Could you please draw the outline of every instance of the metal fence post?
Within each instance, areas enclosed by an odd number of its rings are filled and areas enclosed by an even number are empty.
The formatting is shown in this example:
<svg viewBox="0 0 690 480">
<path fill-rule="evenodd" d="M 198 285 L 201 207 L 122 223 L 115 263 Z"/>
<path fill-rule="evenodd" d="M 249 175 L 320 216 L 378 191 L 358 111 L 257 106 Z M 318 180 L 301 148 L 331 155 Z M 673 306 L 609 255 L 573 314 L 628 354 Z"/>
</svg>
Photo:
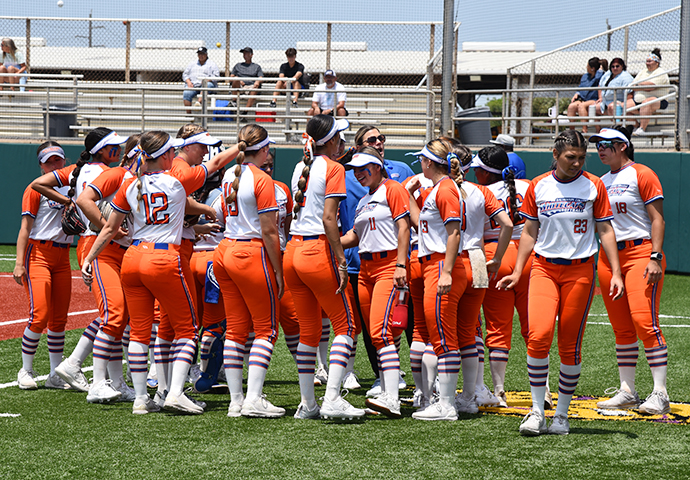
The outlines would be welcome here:
<svg viewBox="0 0 690 480">
<path fill-rule="evenodd" d="M 125 57 L 125 82 L 130 84 L 130 64 L 131 32 L 131 23 L 128 19 L 125 23 L 126 27 L 126 34 Z"/>
<path fill-rule="evenodd" d="M 679 72 L 679 89 L 676 101 L 677 123 L 677 129 L 678 137 L 677 148 L 684 150 L 690 149 L 690 144 L 688 136 L 690 125 L 690 47 L 690 0 L 682 0 L 681 4 L 680 33 Z"/>
<path fill-rule="evenodd" d="M 202 110 L 201 125 L 205 130 L 207 127 L 207 119 L 206 115 L 208 110 L 207 111 L 208 94 L 209 92 L 205 89 L 208 88 L 208 80 L 203 78 L 202 83 L 202 92 L 201 90 L 202 97 L 201 106 Z"/>
<path fill-rule="evenodd" d="M 629 38 L 629 28 L 627 25 L 624 30 L 624 46 L 623 59 L 627 66 L 628 60 Z"/>
<path fill-rule="evenodd" d="M 533 110 L 533 102 L 534 94 L 533 90 L 530 90 L 528 104 L 527 114 L 530 118 L 527 123 L 527 133 L 530 134 L 532 133 L 532 122 L 531 118 Z M 530 79 L 530 89 L 534 89 L 535 79 L 536 61 L 532 60 L 531 64 Z M 526 142 L 522 141 L 525 146 L 531 144 L 531 137 L 527 137 L 523 137 L 523 141 L 526 138 L 527 140 Z"/>
<path fill-rule="evenodd" d="M 26 54 L 25 59 L 27 67 L 27 74 L 31 67 L 30 59 L 31 53 L 31 21 L 28 17 L 26 20 Z"/>
<path fill-rule="evenodd" d="M 225 76 L 227 79 L 230 75 L 230 69 L 229 65 L 230 61 L 230 22 L 226 22 L 226 38 L 225 42 L 226 46 L 225 51 Z"/>
<path fill-rule="evenodd" d="M 326 70 L 331 69 L 331 54 L 332 32 L 332 23 L 329 22 L 327 25 L 327 30 L 326 53 Z"/>
<path fill-rule="evenodd" d="M 44 126 L 45 128 L 45 137 L 50 141 L 50 87 L 46 87 L 46 96 L 45 119 Z"/>
</svg>

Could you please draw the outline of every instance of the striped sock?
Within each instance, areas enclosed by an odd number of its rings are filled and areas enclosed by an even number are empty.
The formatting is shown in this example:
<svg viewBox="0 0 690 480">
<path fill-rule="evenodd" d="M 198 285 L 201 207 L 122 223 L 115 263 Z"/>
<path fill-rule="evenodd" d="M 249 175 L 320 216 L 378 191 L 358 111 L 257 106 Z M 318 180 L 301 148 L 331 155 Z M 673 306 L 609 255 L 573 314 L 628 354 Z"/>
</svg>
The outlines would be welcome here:
<svg viewBox="0 0 690 480">
<path fill-rule="evenodd" d="M 494 389 L 494 391 L 505 391 L 505 379 L 508 359 L 509 357 L 509 350 L 497 349 L 489 349 L 489 363 Z"/>
<path fill-rule="evenodd" d="M 107 373 L 107 369 L 110 358 L 114 340 L 114 337 L 107 334 L 100 330 L 97 334 L 93 344 L 93 381 L 95 385 L 106 379 Z"/>
<path fill-rule="evenodd" d="M 378 350 L 378 354 L 380 365 L 380 373 L 382 380 L 382 385 L 387 385 L 388 387 L 384 391 L 397 400 L 399 396 L 398 382 L 400 371 L 400 362 L 399 355 L 394 345 L 389 345 Z"/>
<path fill-rule="evenodd" d="M 119 386 L 120 382 L 124 383 L 123 372 L 123 345 L 121 340 L 115 340 L 112 345 L 110 358 L 108 364 L 108 374 L 115 384 Z"/>
<path fill-rule="evenodd" d="M 645 349 L 645 354 L 650 367 L 654 383 L 654 390 L 658 390 L 667 393 L 666 387 L 668 350 L 666 345 L 654 348 Z"/>
<path fill-rule="evenodd" d="M 176 350 L 172 366 L 172 375 L 170 385 L 170 392 L 177 397 L 183 393 L 185 383 L 188 377 L 189 369 L 194 360 L 196 351 L 196 342 L 192 339 L 181 338 L 176 340 Z"/>
<path fill-rule="evenodd" d="M 288 349 L 291 354 L 296 361 L 297 348 L 299 343 L 300 335 L 298 334 L 296 335 L 285 335 L 285 341 Z"/>
<path fill-rule="evenodd" d="M 399 352 L 401 344 L 402 339 L 402 335 L 399 335 L 394 337 L 394 343 L 397 351 Z"/>
<path fill-rule="evenodd" d="M 322 333 L 317 350 L 317 356 L 318 366 L 324 366 L 327 370 L 328 360 L 328 349 L 330 337 L 330 320 L 327 318 L 322 318 Z"/>
<path fill-rule="evenodd" d="M 485 360 L 485 346 L 483 340 L 481 336 L 475 336 L 475 343 L 477 351 L 478 357 L 478 363 L 476 379 L 475 386 L 475 391 L 481 391 L 484 384 Z"/>
<path fill-rule="evenodd" d="M 201 339 L 199 344 L 200 360 L 200 369 L 205 372 L 208 362 L 210 356 L 210 352 L 211 346 L 215 337 L 211 334 L 205 332 Z"/>
<path fill-rule="evenodd" d="M 438 358 L 438 371 L 440 392 L 439 393 L 439 403 L 446 405 L 453 405 L 454 403 L 460 368 L 460 353 L 456 350 L 442 353 Z M 465 362 L 463 360 L 463 368 Z M 474 394 L 474 389 L 471 393 Z"/>
<path fill-rule="evenodd" d="M 97 317 L 86 327 L 75 348 L 70 356 L 71 364 L 81 366 L 88 355 L 92 352 L 93 342 L 98 332 L 101 321 L 100 317 Z"/>
<path fill-rule="evenodd" d="M 581 363 L 574 365 L 566 365 L 561 363 L 560 367 L 559 384 L 559 393 L 555 415 L 567 415 L 568 413 L 569 406 L 578 383 L 581 370 Z"/>
<path fill-rule="evenodd" d="M 423 381 L 422 385 L 423 393 L 426 398 L 431 399 L 438 371 L 437 369 L 438 363 L 438 359 L 432 346 L 429 342 L 426 347 L 422 357 L 422 371 Z"/>
<path fill-rule="evenodd" d="M 534 358 L 528 355 L 527 358 L 527 366 L 530 383 L 532 399 L 532 409 L 544 415 L 544 401 L 545 397 L 549 366 L 549 357 L 541 359 Z"/>
<path fill-rule="evenodd" d="M 244 346 L 244 358 L 243 360 L 245 365 L 248 365 L 249 359 L 249 354 L 251 350 L 253 343 L 255 339 L 255 332 L 250 332 Z"/>
<path fill-rule="evenodd" d="M 247 400 L 254 400 L 262 394 L 263 387 L 268 367 L 272 357 L 273 349 L 273 343 L 262 339 L 256 339 L 253 344 L 249 357 L 249 361 L 247 385 Z"/>
<path fill-rule="evenodd" d="M 158 392 L 164 393 L 167 389 L 169 392 L 169 385 L 168 381 L 171 358 L 174 358 L 171 352 L 172 342 L 163 339 L 159 337 L 156 337 L 153 349 L 154 359 L 156 367 L 158 382 Z"/>
<path fill-rule="evenodd" d="M 245 352 L 244 349 L 244 344 L 242 344 L 226 339 L 224 345 L 224 351 L 223 356 L 227 382 L 232 401 L 237 402 L 241 402 L 244 397 L 242 386 L 242 378 Z"/>
<path fill-rule="evenodd" d="M 358 338 L 358 334 L 355 334 L 353 338 L 353 342 L 352 351 L 351 351 L 346 370 L 346 373 L 353 372 L 354 370 L 354 365 L 356 353 Z"/>
<path fill-rule="evenodd" d="M 64 350 L 64 344 L 65 334 L 64 330 L 61 332 L 54 332 L 49 329 L 47 332 L 47 343 L 49 352 L 50 366 L 50 374 L 53 375 L 57 366 L 61 363 Z"/>
<path fill-rule="evenodd" d="M 635 380 L 636 368 L 639 355 L 639 347 L 637 342 L 625 345 L 617 344 L 615 345 L 620 379 L 621 383 L 621 387 L 631 393 L 635 391 Z"/>
<path fill-rule="evenodd" d="M 127 372 L 131 377 L 131 373 L 127 359 L 128 357 L 128 351 L 130 339 L 130 335 L 131 329 L 130 325 L 128 324 L 125 329 L 123 333 L 122 343 L 123 357 L 123 363 L 127 363 Z"/>
<path fill-rule="evenodd" d="M 479 363 L 477 349 L 475 344 L 471 344 L 471 345 L 461 348 L 459 352 L 461 360 L 461 365 L 463 377 L 463 397 L 468 399 L 475 395 L 475 388 Z"/>
<path fill-rule="evenodd" d="M 148 345 L 134 341 L 130 341 L 128 353 L 128 363 L 129 363 L 132 376 L 132 381 L 137 397 L 141 398 L 147 395 L 147 387 L 146 383 L 147 375 L 148 351 L 149 350 Z"/>
<path fill-rule="evenodd" d="M 41 333 L 32 332 L 29 327 L 26 327 L 23 334 L 21 346 L 22 352 L 22 358 L 23 368 L 28 371 L 33 371 L 33 360 L 39 344 Z"/>
<path fill-rule="evenodd" d="M 417 341 L 413 341 L 410 347 L 410 365 L 414 382 L 417 389 L 421 389 L 423 381 L 422 376 L 422 358 L 424 351 L 425 346 L 423 342 Z"/>
<path fill-rule="evenodd" d="M 301 396 L 301 403 L 305 404 L 311 410 L 316 403 L 314 389 L 314 381 L 316 354 L 317 348 L 308 346 L 300 342 L 297 349 L 296 358 Z"/>
<path fill-rule="evenodd" d="M 339 335 L 335 337 L 331 347 L 327 386 L 325 397 L 330 400 L 335 400 L 340 394 L 340 390 L 347 366 L 349 358 L 352 352 L 353 338 L 347 335 Z"/>
</svg>

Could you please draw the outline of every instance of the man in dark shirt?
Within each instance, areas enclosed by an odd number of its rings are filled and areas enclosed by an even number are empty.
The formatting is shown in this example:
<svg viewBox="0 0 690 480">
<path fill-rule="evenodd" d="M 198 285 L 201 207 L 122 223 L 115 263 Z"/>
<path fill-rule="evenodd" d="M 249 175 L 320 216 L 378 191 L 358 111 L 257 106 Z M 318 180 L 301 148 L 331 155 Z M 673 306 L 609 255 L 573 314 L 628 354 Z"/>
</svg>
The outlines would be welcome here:
<svg viewBox="0 0 690 480">
<path fill-rule="evenodd" d="M 297 50 L 291 47 L 287 49 L 285 53 L 288 61 L 280 65 L 279 78 L 293 78 L 297 79 L 292 83 L 292 88 L 294 92 L 293 97 L 293 106 L 297 106 L 297 101 L 299 97 L 299 89 L 309 89 L 304 74 L 304 65 L 296 61 Z M 276 107 L 276 99 L 280 93 L 278 90 L 287 88 L 285 80 L 279 80 L 276 85 L 277 91 L 274 92 L 270 107 Z"/>
<path fill-rule="evenodd" d="M 234 66 L 231 73 L 230 77 L 263 77 L 264 75 L 261 67 L 257 63 L 252 63 L 253 53 L 253 49 L 249 47 L 246 47 L 239 51 L 244 55 L 244 62 L 238 63 Z M 247 89 L 260 89 L 262 81 L 258 80 L 246 83 L 242 81 L 237 80 L 232 82 L 232 87 L 236 89 L 240 88 Z M 252 97 L 257 96 L 258 90 L 248 91 L 250 96 L 247 102 L 247 108 L 251 108 L 256 100 Z M 233 94 L 238 95 L 237 90 Z"/>
</svg>

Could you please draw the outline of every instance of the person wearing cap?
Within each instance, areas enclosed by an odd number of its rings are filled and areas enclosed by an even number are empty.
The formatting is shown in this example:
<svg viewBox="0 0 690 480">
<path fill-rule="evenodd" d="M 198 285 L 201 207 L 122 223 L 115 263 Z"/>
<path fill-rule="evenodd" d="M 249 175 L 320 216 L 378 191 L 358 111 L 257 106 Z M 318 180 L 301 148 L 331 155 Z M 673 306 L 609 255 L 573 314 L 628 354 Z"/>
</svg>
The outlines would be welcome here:
<svg viewBox="0 0 690 480">
<path fill-rule="evenodd" d="M 294 92 L 292 104 L 296 107 L 298 99 L 300 95 L 300 90 L 310 88 L 306 82 L 306 78 L 304 74 L 304 65 L 296 61 L 297 49 L 290 47 L 285 52 L 287 59 L 286 63 L 281 64 L 279 71 L 279 78 L 296 78 L 291 87 Z M 276 100 L 280 94 L 279 90 L 287 88 L 285 80 L 278 80 L 276 84 L 276 90 L 273 94 L 273 98 L 270 105 L 272 107 L 276 107 Z"/>
<path fill-rule="evenodd" d="M 213 266 L 223 297 L 226 313 L 227 328 L 224 352 L 226 377 L 231 398 L 227 416 L 234 417 L 241 416 L 271 418 L 283 416 L 286 409 L 272 405 L 263 394 L 263 385 L 279 332 L 279 303 L 284 291 L 283 271 L 276 215 L 278 211 L 273 180 L 260 168 L 264 163 L 272 140 L 264 128 L 255 123 L 242 128 L 238 135 L 239 153 L 236 158 L 237 166 L 226 171 L 222 184 L 225 200 L 225 237 L 216 249 Z M 242 383 L 244 356 L 249 353 L 246 397 L 243 391 Z M 244 350 L 249 335 L 253 330 L 255 337 L 249 352 Z"/>
<path fill-rule="evenodd" d="M 639 108 L 639 115 L 644 116 L 653 115 L 658 109 L 665 110 L 668 106 L 668 100 L 663 100 L 655 102 L 654 100 L 671 92 L 669 88 L 661 87 L 670 85 L 670 80 L 667 73 L 662 73 L 660 76 L 658 71 L 661 60 L 661 52 L 659 48 L 655 48 L 647 57 L 645 62 L 646 66 L 646 70 L 641 70 L 634 79 L 633 85 L 644 85 L 649 87 L 642 89 L 636 89 L 632 92 L 633 96 L 627 100 L 627 108 L 631 108 L 638 105 L 646 104 Z M 650 121 L 650 118 L 640 118 L 638 127 L 632 133 L 633 136 L 643 135 Z M 648 79 L 653 76 L 655 78 Z"/>
<path fill-rule="evenodd" d="M 311 107 L 307 114 L 309 116 L 321 114 L 342 117 L 347 116 L 348 112 L 345 106 L 347 96 L 344 86 L 336 81 L 337 77 L 334 70 L 329 69 L 324 72 L 324 78 L 325 82 L 317 86 L 313 95 Z"/>
<path fill-rule="evenodd" d="M 639 407 L 639 411 L 644 414 L 660 415 L 670 412 L 669 396 L 666 387 L 668 355 L 667 344 L 659 323 L 659 308 L 666 264 L 663 248 L 665 225 L 663 210 L 663 191 L 658 176 L 648 167 L 634 162 L 634 148 L 624 127 L 616 125 L 590 137 L 589 141 L 596 144 L 599 156 L 603 164 L 609 167 L 611 171 L 600 177 L 607 190 L 613 213 L 612 224 L 615 232 L 625 290 L 624 299 L 614 302 L 604 294 L 603 298 L 614 333 L 620 383 L 612 398 L 598 403 L 600 409 L 627 409 Z M 650 395 L 642 403 L 635 389 L 635 374 L 639 351 L 638 340 L 643 343 L 646 358 L 651 371 L 654 386 Z M 606 291 L 611 283 L 613 271 L 606 252 L 600 249 L 597 270 L 602 291 Z"/>
<path fill-rule="evenodd" d="M 197 60 L 190 63 L 183 72 L 182 78 L 187 88 L 183 93 L 183 101 L 185 106 L 191 106 L 193 101 L 200 93 L 199 87 L 201 87 L 203 77 L 220 77 L 220 72 L 218 67 L 213 61 L 208 58 L 208 53 L 207 48 L 202 46 L 197 49 Z M 208 87 L 213 88 L 217 87 L 217 81 L 208 81 Z M 191 114 L 191 110 L 187 110 L 187 114 Z"/>
<path fill-rule="evenodd" d="M 367 399 L 367 406 L 388 416 L 401 418 L 398 390 L 400 370 L 400 361 L 395 342 L 403 331 L 393 329 L 391 323 L 393 308 L 399 289 L 407 287 L 407 257 L 410 235 L 409 212 L 409 194 L 400 183 L 388 179 L 381 156 L 375 148 L 367 147 L 354 155 L 345 168 L 353 171 L 360 184 L 367 189 L 367 194 L 360 199 L 356 211 L 353 228 L 341 238 L 344 249 L 358 245 L 361 264 L 359 276 L 358 295 L 363 319 L 378 355 L 378 361 L 381 366 L 382 392 L 374 398 Z"/>
<path fill-rule="evenodd" d="M 13 275 L 16 282 L 24 288 L 31 308 L 29 320 L 22 336 L 22 365 L 17 378 L 19 388 L 25 390 L 37 388 L 33 367 L 34 359 L 42 332 L 47 328 L 50 363 L 50 371 L 44 387 L 62 389 L 70 387 L 54 373 L 61 360 L 64 347 L 64 335 L 71 294 L 71 272 L 69 254 L 72 237 L 61 230 L 61 218 L 64 205 L 40 194 L 29 186 L 25 189 L 22 200 L 22 221 L 17 239 L 16 260 Z M 45 175 L 65 166 L 65 153 L 58 142 L 48 141 L 41 144 L 37 151 L 39 168 Z M 60 195 L 66 195 L 69 186 L 55 187 Z"/>
<path fill-rule="evenodd" d="M 233 68 L 230 75 L 232 77 L 263 77 L 264 74 L 260 65 L 252 62 L 253 54 L 253 49 L 250 47 L 245 47 L 238 52 L 243 53 L 244 62 L 237 63 Z M 257 89 L 261 88 L 262 81 L 258 80 L 247 83 L 242 80 L 236 80 L 232 82 L 233 89 L 253 89 L 248 91 L 249 99 L 248 97 L 246 107 L 250 108 L 254 105 L 255 97 L 258 93 Z M 235 90 L 234 95 L 239 96 L 239 90 Z"/>
<path fill-rule="evenodd" d="M 154 315 L 154 300 L 159 300 L 162 309 L 168 313 L 174 334 L 176 355 L 171 367 L 169 391 L 162 404 L 164 408 L 195 414 L 203 413 L 203 404 L 193 401 L 184 394 L 183 390 L 194 355 L 197 336 L 197 325 L 195 305 L 184 278 L 192 275 L 181 263 L 180 248 L 187 195 L 202 186 L 208 175 L 221 168 L 238 154 L 237 146 L 230 147 L 199 167 L 174 172 L 170 171 L 175 154 L 174 149 L 184 143 L 184 139 L 177 139 L 162 131 L 148 131 L 141 136 L 133 164 L 134 177 L 126 179 L 110 203 L 113 210 L 82 263 L 82 277 L 87 285 L 93 285 L 97 270 L 96 259 L 115 237 L 126 215 L 131 214 L 131 233 L 133 240 L 122 259 L 121 278 L 129 311 L 131 331 L 128 354 L 135 394 L 132 414 L 145 414 L 159 410 L 161 406 L 148 397 L 147 390 L 147 366 L 149 343 Z"/>
<path fill-rule="evenodd" d="M 296 165 L 292 175 L 291 188 L 294 195 L 294 216 L 290 231 L 292 238 L 288 243 L 284 260 L 286 281 L 292 293 L 300 324 L 300 342 L 297 349 L 301 398 L 295 417 L 299 419 L 331 418 L 350 419 L 361 417 L 365 414 L 364 410 L 355 408 L 341 396 L 340 390 L 353 344 L 356 327 L 351 304 L 345 292 L 348 279 L 348 267 L 341 242 L 338 224 L 338 208 L 340 201 L 346 197 L 345 172 L 344 167 L 335 161 L 340 144 L 339 132 L 348 128 L 350 122 L 325 115 L 315 115 L 306 123 L 304 159 Z M 314 389 L 315 358 L 322 332 L 322 308 L 331 321 L 335 337 L 331 347 L 326 393 L 321 407 L 317 404 Z"/>
<path fill-rule="evenodd" d="M 497 145 L 503 149 L 507 153 L 510 164 L 515 170 L 515 179 L 522 179 L 526 178 L 526 167 L 524 161 L 517 154 L 513 152 L 515 140 L 512 136 L 505 134 L 499 134 L 495 140 L 490 140 L 490 143 Z"/>
</svg>

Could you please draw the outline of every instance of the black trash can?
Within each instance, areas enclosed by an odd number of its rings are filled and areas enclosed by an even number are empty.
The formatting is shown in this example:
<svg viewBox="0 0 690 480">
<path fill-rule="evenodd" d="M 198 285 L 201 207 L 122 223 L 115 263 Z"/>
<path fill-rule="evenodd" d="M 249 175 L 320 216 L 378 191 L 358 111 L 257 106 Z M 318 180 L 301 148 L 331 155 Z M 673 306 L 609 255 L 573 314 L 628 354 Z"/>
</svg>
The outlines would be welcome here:
<svg viewBox="0 0 690 480">
<path fill-rule="evenodd" d="M 77 104 L 51 104 L 48 109 L 50 113 L 50 121 L 47 129 L 47 120 L 48 112 L 44 103 L 43 106 L 43 119 L 44 135 L 51 137 L 76 137 L 76 131 L 69 128 L 72 125 L 77 125 Z M 65 112 L 75 112 L 73 113 L 63 113 Z"/>
<path fill-rule="evenodd" d="M 463 121 L 455 121 L 459 140 L 466 145 L 489 145 L 491 138 L 492 140 L 490 121 L 485 120 L 477 121 Z M 476 107 L 467 109 L 460 111 L 456 111 L 456 117 L 475 117 L 484 118 L 491 117 L 490 107 Z"/>
</svg>

